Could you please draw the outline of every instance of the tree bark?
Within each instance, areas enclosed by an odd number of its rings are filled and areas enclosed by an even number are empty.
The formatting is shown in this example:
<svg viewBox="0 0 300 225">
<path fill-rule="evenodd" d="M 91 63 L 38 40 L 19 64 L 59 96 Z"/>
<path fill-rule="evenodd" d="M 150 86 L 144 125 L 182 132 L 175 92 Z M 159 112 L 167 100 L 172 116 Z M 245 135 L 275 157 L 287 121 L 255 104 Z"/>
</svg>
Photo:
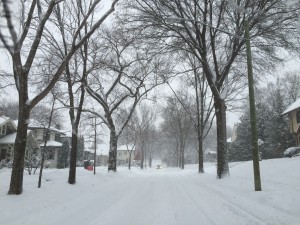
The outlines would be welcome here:
<svg viewBox="0 0 300 225">
<path fill-rule="evenodd" d="M 27 76 L 28 75 L 23 73 L 19 76 L 18 75 L 14 75 L 20 78 L 19 81 L 18 93 L 19 97 L 19 110 L 17 132 L 14 148 L 14 156 L 11 177 L 10 186 L 8 194 L 12 194 L 18 195 L 22 193 L 23 189 L 23 183 L 24 161 L 25 153 L 26 149 L 27 137 L 27 132 L 29 120 L 30 110 L 29 104 L 26 104 L 28 100 Z"/>
<path fill-rule="evenodd" d="M 181 152 L 181 169 L 184 169 L 184 165 L 185 167 L 184 162 L 184 149 L 182 145 Z"/>
<path fill-rule="evenodd" d="M 130 151 L 129 154 L 129 161 L 128 168 L 130 171 L 131 167 L 131 161 L 132 151 Z"/>
<path fill-rule="evenodd" d="M 215 108 L 217 124 L 217 141 L 218 139 L 217 146 L 217 177 L 220 179 L 228 175 L 229 175 L 229 168 L 228 164 L 226 142 L 227 142 L 226 131 L 226 109 L 225 100 L 217 97 L 214 98 L 215 102 Z"/>
<path fill-rule="evenodd" d="M 70 165 L 68 181 L 69 184 L 75 184 L 76 182 L 76 167 L 77 155 L 77 151 L 78 133 L 78 126 L 75 125 L 77 124 L 72 124 L 72 133 L 71 144 L 70 161 Z"/>
<path fill-rule="evenodd" d="M 198 167 L 198 173 L 204 173 L 204 168 L 203 157 L 203 153 L 202 138 L 199 133 L 198 135 L 198 160 L 199 158 Z"/>
<path fill-rule="evenodd" d="M 145 156 L 144 151 L 144 142 L 142 139 L 141 146 L 141 161 L 140 168 L 143 169 L 144 163 L 144 154 Z"/>
<path fill-rule="evenodd" d="M 117 163 L 117 143 L 118 139 L 116 133 L 114 125 L 113 128 L 111 126 L 110 131 L 110 147 L 109 152 L 108 167 L 108 171 L 112 171 L 111 170 L 115 172 L 117 171 L 116 165 Z"/>
</svg>

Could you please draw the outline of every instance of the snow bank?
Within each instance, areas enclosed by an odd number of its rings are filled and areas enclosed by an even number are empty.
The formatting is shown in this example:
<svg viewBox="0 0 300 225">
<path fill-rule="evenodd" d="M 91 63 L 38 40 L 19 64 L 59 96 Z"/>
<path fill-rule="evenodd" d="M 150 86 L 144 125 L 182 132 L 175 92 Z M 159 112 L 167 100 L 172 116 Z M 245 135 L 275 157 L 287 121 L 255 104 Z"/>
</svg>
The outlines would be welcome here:
<svg viewBox="0 0 300 225">
<path fill-rule="evenodd" d="M 130 171 L 125 167 L 119 167 L 117 172 L 107 172 L 107 167 L 97 167 L 96 175 L 82 168 L 77 168 L 77 182 L 74 186 L 67 183 L 68 175 L 68 169 L 45 169 L 41 189 L 37 188 L 38 175 L 24 175 L 24 194 L 17 196 L 10 196 L 6 194 L 9 186 L 10 174 L 10 169 L 5 168 L 0 170 L 0 200 L 2 207 L 0 214 L 0 224 L 10 225 L 29 224 L 111 225 L 149 225 L 200 224 L 207 225 L 214 224 L 243 225 L 248 224 L 267 225 L 300 225 L 300 157 L 288 158 L 261 161 L 262 192 L 254 192 L 252 161 L 230 163 L 230 177 L 220 180 L 216 178 L 216 166 L 213 162 L 205 164 L 205 174 L 197 174 L 197 165 L 187 165 L 185 170 L 174 168 L 152 169 L 140 170 L 134 167 Z"/>
</svg>

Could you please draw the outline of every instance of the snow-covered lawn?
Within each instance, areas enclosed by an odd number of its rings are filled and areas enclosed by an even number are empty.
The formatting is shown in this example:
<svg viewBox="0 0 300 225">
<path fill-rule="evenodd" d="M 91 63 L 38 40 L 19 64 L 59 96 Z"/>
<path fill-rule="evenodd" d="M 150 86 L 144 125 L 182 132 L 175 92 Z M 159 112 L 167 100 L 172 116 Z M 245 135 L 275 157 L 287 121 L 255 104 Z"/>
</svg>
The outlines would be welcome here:
<svg viewBox="0 0 300 225">
<path fill-rule="evenodd" d="M 10 196 L 6 194 L 8 189 L 10 177 L 10 169 L 0 169 L 0 225 L 7 225 L 45 225 L 49 224 L 78 225 L 178 225 L 196 224 L 207 225 L 213 224 L 222 225 L 268 224 L 273 225 L 300 225 L 300 157 L 261 161 L 262 192 L 255 192 L 253 183 L 252 162 L 232 163 L 230 177 L 220 180 L 216 179 L 215 164 L 205 164 L 206 174 L 197 174 L 197 165 L 187 165 L 184 171 L 176 168 L 150 169 L 142 171 L 134 168 L 130 171 L 126 168 L 118 168 L 118 173 L 108 173 L 106 168 L 97 168 L 97 175 L 78 167 L 76 185 L 67 184 L 68 170 L 49 169 L 45 171 L 41 190 L 37 188 L 38 175 L 24 175 L 24 191 L 22 195 L 16 196 Z"/>
</svg>

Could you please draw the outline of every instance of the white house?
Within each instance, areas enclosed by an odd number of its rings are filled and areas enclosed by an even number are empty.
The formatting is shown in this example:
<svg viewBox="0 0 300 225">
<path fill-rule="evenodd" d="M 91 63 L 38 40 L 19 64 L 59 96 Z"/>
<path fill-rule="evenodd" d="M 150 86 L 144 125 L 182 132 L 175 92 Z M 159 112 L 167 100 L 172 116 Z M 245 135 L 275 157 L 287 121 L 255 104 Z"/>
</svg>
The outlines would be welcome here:
<svg viewBox="0 0 300 225">
<path fill-rule="evenodd" d="M 124 165 L 129 163 L 130 158 L 131 156 L 131 162 L 134 158 L 135 154 L 135 146 L 129 145 L 120 145 L 122 146 L 118 146 L 117 151 L 117 164 L 120 165 Z"/>
<path fill-rule="evenodd" d="M 13 152 L 16 136 L 17 127 L 15 123 L 8 117 L 1 116 L 0 119 L 0 160 L 4 160 L 8 162 L 13 159 Z M 38 155 L 40 154 L 40 150 L 39 145 L 34 135 L 34 134 L 31 130 L 27 130 L 27 142 L 26 147 L 25 158 L 29 156 L 29 154 L 34 154 Z"/>
<path fill-rule="evenodd" d="M 13 159 L 13 152 L 16 135 L 18 120 L 12 121 L 10 118 L 2 116 L 0 119 L 0 159 L 3 160 L 9 161 Z M 30 120 L 28 127 L 27 140 L 25 157 L 28 157 L 30 153 L 36 155 L 41 158 L 41 149 L 43 149 L 45 144 L 44 139 L 47 129 L 48 131 L 47 124 L 46 126 L 34 120 Z M 53 127 L 50 127 L 48 136 L 46 137 L 45 160 L 47 160 L 49 167 L 56 167 L 57 163 L 58 153 L 62 146 L 61 140 L 62 141 L 61 137 L 65 132 L 61 130 Z"/>
<path fill-rule="evenodd" d="M 50 126 L 47 137 L 46 138 L 46 147 L 45 144 L 44 137 L 45 136 L 48 129 L 48 124 L 45 125 L 35 120 L 31 119 L 29 124 L 28 125 L 28 129 L 32 131 L 38 143 L 40 148 L 42 149 L 45 147 L 45 158 L 50 168 L 55 168 L 57 165 L 57 161 L 59 152 L 61 149 L 62 145 L 62 141 L 61 136 L 64 135 L 64 131 L 61 130 L 57 128 Z M 17 124 L 17 121 L 14 122 Z"/>
</svg>

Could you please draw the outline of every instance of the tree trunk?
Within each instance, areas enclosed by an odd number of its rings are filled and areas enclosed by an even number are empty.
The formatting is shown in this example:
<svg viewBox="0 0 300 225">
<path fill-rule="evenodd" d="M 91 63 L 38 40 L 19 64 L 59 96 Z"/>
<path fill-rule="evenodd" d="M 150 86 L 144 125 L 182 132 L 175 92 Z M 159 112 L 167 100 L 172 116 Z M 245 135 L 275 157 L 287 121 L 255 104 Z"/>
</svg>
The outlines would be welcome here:
<svg viewBox="0 0 300 225">
<path fill-rule="evenodd" d="M 152 151 L 151 146 L 148 148 L 150 148 L 149 155 L 149 168 L 152 168 L 152 156 L 153 158 L 152 153 L 153 155 Z"/>
<path fill-rule="evenodd" d="M 108 167 L 108 171 L 112 170 L 112 171 L 116 172 L 118 170 L 116 169 L 117 163 L 117 139 L 116 132 L 113 126 L 113 130 L 111 127 L 110 132 L 110 147 L 109 152 Z"/>
<path fill-rule="evenodd" d="M 22 84 L 20 81 L 19 94 L 19 111 L 18 120 L 17 133 L 15 141 L 13 163 L 11 177 L 10 186 L 8 194 L 17 195 L 21 194 L 23 190 L 23 182 L 24 160 L 26 148 L 27 138 L 27 132 L 29 120 L 30 110 L 28 105 L 26 104 L 28 100 L 27 84 L 28 83 L 24 84 L 25 80 Z"/>
<path fill-rule="evenodd" d="M 68 183 L 71 184 L 75 184 L 76 182 L 76 171 L 77 155 L 77 151 L 78 133 L 78 124 L 76 127 L 76 124 L 73 124 L 72 131 L 71 145 L 70 160 L 70 165 L 69 174 Z"/>
<path fill-rule="evenodd" d="M 129 154 L 129 161 L 128 168 L 130 171 L 131 167 L 131 161 L 132 151 L 130 151 Z"/>
<path fill-rule="evenodd" d="M 141 169 L 143 169 L 144 163 L 144 141 L 142 141 L 141 146 L 141 164 L 140 165 Z"/>
<path fill-rule="evenodd" d="M 224 177 L 229 174 L 229 169 L 227 155 L 226 140 L 227 142 L 226 133 L 226 107 L 224 99 L 222 99 L 215 97 L 215 108 L 217 124 L 217 177 L 220 179 Z"/>
<path fill-rule="evenodd" d="M 203 153 L 202 138 L 199 133 L 198 135 L 198 157 L 199 161 L 198 166 L 198 173 L 204 173 L 204 168 L 203 157 Z"/>
<path fill-rule="evenodd" d="M 181 151 L 181 169 L 184 169 L 185 164 L 184 166 L 185 163 L 184 162 L 184 149 L 182 146 Z"/>
</svg>

